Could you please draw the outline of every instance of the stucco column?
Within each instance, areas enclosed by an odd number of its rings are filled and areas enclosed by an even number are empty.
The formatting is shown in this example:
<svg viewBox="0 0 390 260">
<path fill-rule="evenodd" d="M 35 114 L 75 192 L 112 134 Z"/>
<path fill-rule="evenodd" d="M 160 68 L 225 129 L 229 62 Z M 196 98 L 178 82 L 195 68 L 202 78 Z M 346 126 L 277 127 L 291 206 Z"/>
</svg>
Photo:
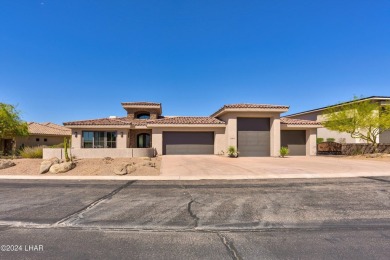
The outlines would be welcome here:
<svg viewBox="0 0 390 260">
<path fill-rule="evenodd" d="M 163 153 L 163 141 L 162 130 L 157 128 L 153 128 L 152 131 L 152 147 L 157 150 L 156 151 L 158 155 L 162 155 Z"/>
<path fill-rule="evenodd" d="M 72 129 L 71 144 L 71 148 L 81 148 L 82 134 L 82 130 L 80 129 Z"/>
<path fill-rule="evenodd" d="M 307 129 L 306 132 L 306 154 L 307 156 L 312 155 L 316 155 L 317 144 L 316 143 L 317 129 Z"/>
<path fill-rule="evenodd" d="M 233 146 L 239 149 L 237 146 L 238 145 L 237 140 L 237 119 L 235 116 L 234 118 L 230 118 L 228 119 L 227 130 L 227 146 Z M 224 148 L 227 149 L 228 147 Z"/>
<path fill-rule="evenodd" d="M 270 130 L 270 155 L 273 156 L 278 156 L 280 155 L 279 150 L 280 152 L 281 140 L 281 136 L 280 121 L 280 117 L 279 115 L 270 118 L 271 129 Z"/>
<path fill-rule="evenodd" d="M 127 139 L 128 130 L 126 129 L 118 129 L 117 132 L 117 148 L 127 148 L 127 144 L 128 138 Z"/>
</svg>

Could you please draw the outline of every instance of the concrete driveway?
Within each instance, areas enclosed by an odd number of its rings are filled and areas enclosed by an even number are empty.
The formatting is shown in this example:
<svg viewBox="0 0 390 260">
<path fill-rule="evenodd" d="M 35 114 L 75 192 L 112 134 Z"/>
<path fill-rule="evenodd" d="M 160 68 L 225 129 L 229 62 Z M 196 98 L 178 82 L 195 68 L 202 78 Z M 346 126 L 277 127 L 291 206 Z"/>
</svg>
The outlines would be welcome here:
<svg viewBox="0 0 390 260">
<path fill-rule="evenodd" d="M 273 178 L 318 178 L 341 177 L 378 176 L 390 176 L 390 160 L 386 161 L 354 159 L 339 157 L 313 156 L 297 156 L 285 158 L 263 157 L 251 157 L 229 158 L 221 156 L 211 155 L 167 155 L 162 157 L 161 176 L 175 176 L 179 179 L 221 179 L 225 178 L 234 179 Z"/>
</svg>

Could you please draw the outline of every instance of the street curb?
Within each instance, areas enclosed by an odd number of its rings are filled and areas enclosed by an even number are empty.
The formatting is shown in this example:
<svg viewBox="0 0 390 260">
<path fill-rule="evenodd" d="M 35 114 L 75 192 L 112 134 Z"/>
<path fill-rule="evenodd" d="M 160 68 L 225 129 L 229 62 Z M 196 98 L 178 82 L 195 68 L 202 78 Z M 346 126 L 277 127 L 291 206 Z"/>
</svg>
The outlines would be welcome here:
<svg viewBox="0 0 390 260">
<path fill-rule="evenodd" d="M 338 173 L 316 174 L 310 173 L 304 174 L 264 174 L 260 176 L 256 175 L 209 175 L 201 176 L 203 175 L 193 176 L 124 176 L 62 176 L 40 175 L 0 175 L 0 180 L 148 180 L 153 181 L 172 180 L 245 180 L 268 179 L 307 179 L 330 178 L 349 178 L 358 177 L 381 176 L 390 176 L 390 173 L 360 173 L 356 174 L 350 173 Z"/>
</svg>

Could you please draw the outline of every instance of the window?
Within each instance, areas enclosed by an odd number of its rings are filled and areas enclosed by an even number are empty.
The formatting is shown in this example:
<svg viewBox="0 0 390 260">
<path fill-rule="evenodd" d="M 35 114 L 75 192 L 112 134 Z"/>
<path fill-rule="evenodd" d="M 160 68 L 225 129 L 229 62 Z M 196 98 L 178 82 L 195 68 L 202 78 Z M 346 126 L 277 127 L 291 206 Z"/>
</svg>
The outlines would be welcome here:
<svg viewBox="0 0 390 260">
<path fill-rule="evenodd" d="M 44 138 L 44 142 L 47 142 L 47 138 Z"/>
<path fill-rule="evenodd" d="M 146 133 L 142 133 L 137 136 L 137 148 L 150 148 L 150 135 Z"/>
<path fill-rule="evenodd" d="M 36 142 L 39 142 L 40 140 L 40 138 L 36 138 Z"/>
<path fill-rule="evenodd" d="M 85 148 L 116 148 L 116 140 L 117 134 L 116 132 L 92 131 L 83 131 L 82 134 L 82 147 Z"/>
<path fill-rule="evenodd" d="M 94 147 L 92 148 L 102 148 L 106 147 L 104 145 L 105 132 L 94 132 Z"/>
<path fill-rule="evenodd" d="M 136 118 L 139 119 L 150 119 L 150 113 L 141 113 L 137 115 Z"/>
<path fill-rule="evenodd" d="M 93 147 L 94 132 L 83 132 L 83 148 L 93 148 L 94 146 Z"/>
<path fill-rule="evenodd" d="M 107 132 L 107 148 L 116 148 L 116 132 Z"/>
</svg>

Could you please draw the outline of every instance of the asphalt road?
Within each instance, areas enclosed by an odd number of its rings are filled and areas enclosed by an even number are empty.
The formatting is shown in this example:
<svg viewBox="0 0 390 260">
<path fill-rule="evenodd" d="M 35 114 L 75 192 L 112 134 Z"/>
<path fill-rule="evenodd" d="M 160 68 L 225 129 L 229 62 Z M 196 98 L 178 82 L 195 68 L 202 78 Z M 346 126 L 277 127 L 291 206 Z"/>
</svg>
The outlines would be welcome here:
<svg viewBox="0 0 390 260">
<path fill-rule="evenodd" d="M 231 181 L 53 181 L 0 180 L 0 259 L 193 259 L 390 259 L 390 177 L 371 177 L 365 178 L 315 179 L 294 179 Z"/>
</svg>

